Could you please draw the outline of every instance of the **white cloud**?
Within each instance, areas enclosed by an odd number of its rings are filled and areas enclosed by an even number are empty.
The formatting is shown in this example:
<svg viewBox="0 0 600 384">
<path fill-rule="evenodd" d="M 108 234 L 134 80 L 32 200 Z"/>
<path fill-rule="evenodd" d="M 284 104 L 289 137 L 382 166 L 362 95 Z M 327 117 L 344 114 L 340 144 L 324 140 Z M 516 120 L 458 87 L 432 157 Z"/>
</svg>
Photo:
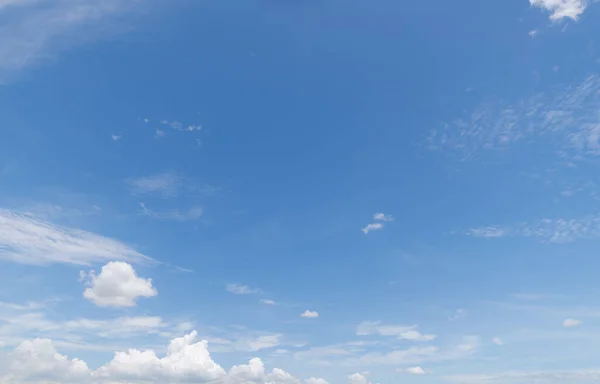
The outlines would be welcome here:
<svg viewBox="0 0 600 384">
<path fill-rule="evenodd" d="M 119 141 L 122 137 L 121 135 L 117 135 L 113 134 L 114 135 L 111 135 L 112 140 L 115 141 Z"/>
<path fill-rule="evenodd" d="M 261 304 L 268 305 L 277 305 L 277 304 L 274 300 L 266 299 L 261 299 L 260 302 Z"/>
<path fill-rule="evenodd" d="M 349 383 L 350 384 L 371 384 L 363 374 L 358 373 L 354 373 L 348 377 Z"/>
<path fill-rule="evenodd" d="M 0 2 L 0 18 L 1 22 L 0 33 L 4 37 L 0 42 L 0 82 L 6 81 L 9 76 L 25 68 L 55 57 L 57 52 L 85 42 L 96 37 L 104 37 L 120 27 L 111 28 L 121 17 L 139 8 L 143 2 L 128 0 L 89 0 L 85 1 L 71 0 L 7 0 Z"/>
<path fill-rule="evenodd" d="M 186 221 L 191 221 L 199 219 L 203 214 L 203 207 L 193 207 L 186 210 L 174 209 L 159 211 L 153 210 L 148 208 L 145 203 L 141 202 L 140 205 L 142 214 L 149 217 L 161 220 Z"/>
<path fill-rule="evenodd" d="M 417 330 L 418 326 L 414 325 L 409 326 L 403 325 L 384 325 L 380 322 L 363 322 L 357 326 L 356 334 L 360 336 L 366 336 L 376 334 L 383 336 L 392 336 L 402 340 L 415 341 L 433 341 L 437 336 L 433 334 L 422 334 Z"/>
<path fill-rule="evenodd" d="M 170 127 L 175 130 L 185 132 L 199 132 L 203 129 L 202 125 L 194 125 L 196 124 L 185 125 L 178 121 L 172 121 L 164 120 L 160 123 Z"/>
<path fill-rule="evenodd" d="M 449 317 L 449 321 L 455 321 L 465 316 L 467 312 L 463 309 L 458 309 Z"/>
<path fill-rule="evenodd" d="M 531 38 L 535 38 L 538 34 L 538 30 L 533 29 L 535 30 L 530 30 L 528 33 L 528 34 Z"/>
<path fill-rule="evenodd" d="M 550 13 L 550 20 L 557 21 L 565 18 L 569 18 L 576 21 L 584 11 L 588 3 L 588 0 L 530 0 L 530 4 L 535 7 L 543 8 Z"/>
<path fill-rule="evenodd" d="M 567 328 L 575 327 L 581 325 L 582 323 L 582 321 L 575 319 L 567 319 L 563 322 L 563 326 Z"/>
<path fill-rule="evenodd" d="M 132 263 L 151 263 L 152 259 L 138 252 L 134 249 L 119 241 L 82 230 L 58 226 L 30 215 L 23 214 L 10 210 L 0 209 L 0 259 L 18 263 L 36 265 L 65 264 L 88 265 L 92 263 L 116 260 Z"/>
<path fill-rule="evenodd" d="M 110 362 L 92 371 L 83 360 L 70 359 L 56 351 L 53 341 L 46 339 L 37 339 L 33 341 L 25 341 L 12 352 L 0 357 L 0 382 L 10 384 L 26 384 L 91 383 L 98 384 L 135 383 L 155 384 L 172 383 L 180 383 L 267 384 L 300 384 L 301 381 L 283 370 L 275 368 L 268 373 L 262 361 L 257 358 L 251 359 L 248 364 L 233 366 L 228 372 L 211 358 L 207 341 L 198 341 L 196 331 L 185 336 L 173 339 L 170 343 L 164 356 L 159 357 L 154 350 L 145 350 L 131 349 L 116 353 Z M 306 384 L 328 384 L 325 380 L 312 377 L 305 381 Z"/>
<path fill-rule="evenodd" d="M 153 287 L 151 279 L 139 278 L 131 265 L 123 262 L 110 262 L 102 267 L 100 274 L 96 276 L 93 270 L 87 275 L 89 287 L 84 292 L 83 297 L 101 307 L 132 307 L 136 305 L 136 300 L 142 297 L 148 298 L 158 295 L 157 290 Z"/>
<path fill-rule="evenodd" d="M 397 370 L 401 373 L 407 373 L 413 375 L 424 375 L 428 373 L 425 370 L 419 366 L 414 366 L 416 367 L 411 367 L 403 369 L 401 369 Z"/>
<path fill-rule="evenodd" d="M 492 342 L 495 344 L 499 346 L 503 346 L 504 344 L 503 340 L 501 338 L 497 337 L 496 337 L 492 339 Z"/>
<path fill-rule="evenodd" d="M 319 313 L 315 311 L 306 310 L 306 311 L 301 314 L 300 316 L 306 318 L 317 318 L 319 317 Z"/>
<path fill-rule="evenodd" d="M 305 380 L 305 384 L 329 384 L 329 382 L 325 380 L 324 379 L 311 377 Z"/>
<path fill-rule="evenodd" d="M 8 374 L 3 378 L 0 371 L 0 382 L 13 383 L 74 383 L 85 382 L 89 377 L 90 371 L 86 363 L 77 359 L 70 360 L 65 356 L 58 353 L 55 349 L 51 341 L 47 339 L 36 339 L 32 341 L 26 341 L 16 348 L 14 352 L 3 358 L 8 360 Z"/>
<path fill-rule="evenodd" d="M 391 215 L 383 213 L 376 213 L 373 218 L 374 220 L 379 221 L 383 221 L 387 222 L 395 220 L 394 219 Z"/>
<path fill-rule="evenodd" d="M 372 231 L 375 231 L 383 229 L 384 225 L 381 223 L 373 223 L 369 224 L 365 227 L 360 230 L 365 234 L 367 234 Z"/>
<path fill-rule="evenodd" d="M 226 287 L 227 291 L 233 294 L 238 295 L 245 295 L 261 293 L 263 291 L 262 290 L 255 288 L 251 288 L 246 285 L 234 284 L 228 284 Z"/>
</svg>

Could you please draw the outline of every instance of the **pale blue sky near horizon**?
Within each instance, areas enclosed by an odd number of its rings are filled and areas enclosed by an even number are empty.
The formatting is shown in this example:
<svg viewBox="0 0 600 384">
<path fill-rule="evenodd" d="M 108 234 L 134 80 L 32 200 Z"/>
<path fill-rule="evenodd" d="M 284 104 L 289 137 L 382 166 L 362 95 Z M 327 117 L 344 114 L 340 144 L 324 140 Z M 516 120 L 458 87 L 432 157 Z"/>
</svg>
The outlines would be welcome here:
<svg viewBox="0 0 600 384">
<path fill-rule="evenodd" d="M 151 348 L 162 357 L 170 340 L 197 330 L 199 340 L 207 340 L 211 357 L 226 370 L 258 356 L 269 370 L 279 367 L 301 380 L 316 376 L 330 383 L 529 383 L 533 382 L 579 384 L 599 380 L 600 308 L 597 303 L 600 233 L 598 162 L 600 158 L 600 23 L 600 4 L 580 0 L 450 1 L 229 0 L 225 1 L 34 0 L 0 5 L 0 145 L 0 345 L 12 360 L 24 340 L 51 339 L 58 353 L 85 360 L 95 381 L 110 370 L 111 380 L 132 380 L 108 364 L 116 351 Z M 0 365 L 0 378 L 11 377 L 18 383 L 41 383 L 41 377 Z M 179 378 L 162 376 L 155 382 L 186 382 Z M 270 378 L 251 382 L 293 383 Z M 59 371 L 52 380 L 68 382 Z"/>
</svg>

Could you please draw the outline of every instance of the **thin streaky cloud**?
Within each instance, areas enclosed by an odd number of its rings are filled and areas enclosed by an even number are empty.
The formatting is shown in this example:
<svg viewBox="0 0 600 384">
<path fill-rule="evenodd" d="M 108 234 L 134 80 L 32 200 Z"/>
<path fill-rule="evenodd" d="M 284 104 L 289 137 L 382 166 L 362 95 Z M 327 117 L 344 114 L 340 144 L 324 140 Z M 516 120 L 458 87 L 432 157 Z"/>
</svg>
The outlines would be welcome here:
<svg viewBox="0 0 600 384">
<path fill-rule="evenodd" d="M 163 220 L 182 221 L 180 222 L 197 220 L 202 217 L 204 211 L 202 207 L 193 207 L 185 210 L 177 209 L 172 209 L 159 211 L 151 209 L 143 202 L 140 205 L 140 213 L 145 216 L 156 219 Z"/>
<path fill-rule="evenodd" d="M 7 82 L 16 74 L 23 69 L 54 58 L 59 52 L 97 38 L 103 38 L 108 34 L 119 31 L 119 20 L 124 16 L 143 8 L 143 2 L 126 0 L 90 0 L 86 1 L 70 0 L 57 0 L 53 1 L 45 0 L 6 0 L 0 3 L 0 17 L 1 22 L 0 33 L 4 37 L 0 42 L 0 82 Z"/>
<path fill-rule="evenodd" d="M 261 290 L 257 288 L 250 288 L 250 287 L 246 285 L 234 284 L 229 284 L 226 286 L 226 290 L 231 293 L 237 295 L 245 295 L 262 293 L 262 290 Z"/>
<path fill-rule="evenodd" d="M 145 263 L 154 263 L 153 259 L 139 252 L 133 248 L 118 240 L 106 237 L 84 230 L 59 226 L 32 216 L 5 209 L 0 209 L 0 259 L 17 263 L 36 265 L 64 264 L 87 265 L 111 261 L 123 261 L 134 264 Z"/>
<path fill-rule="evenodd" d="M 376 221 L 383 221 L 387 222 L 392 221 L 394 220 L 393 216 L 388 214 L 382 213 L 376 213 L 375 215 L 374 213 L 373 219 Z"/>
<path fill-rule="evenodd" d="M 571 328 L 576 327 L 582 324 L 583 322 L 580 320 L 569 318 L 570 319 L 566 319 L 563 323 L 563 326 L 566 328 Z"/>
<path fill-rule="evenodd" d="M 360 230 L 365 234 L 368 234 L 369 232 L 381 230 L 385 227 L 384 226 L 382 223 L 373 223 L 369 224 Z"/>
</svg>

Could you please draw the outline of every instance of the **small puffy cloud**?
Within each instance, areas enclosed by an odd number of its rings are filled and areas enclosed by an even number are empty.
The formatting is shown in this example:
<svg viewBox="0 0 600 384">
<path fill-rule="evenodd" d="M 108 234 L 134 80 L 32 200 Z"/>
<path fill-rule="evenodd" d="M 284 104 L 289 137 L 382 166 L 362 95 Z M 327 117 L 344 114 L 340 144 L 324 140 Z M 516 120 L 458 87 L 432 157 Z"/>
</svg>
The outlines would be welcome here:
<svg viewBox="0 0 600 384">
<path fill-rule="evenodd" d="M 227 291 L 233 294 L 238 295 L 245 295 L 261 293 L 263 291 L 259 290 L 261 289 L 251 288 L 246 285 L 232 284 L 230 284 L 226 286 Z"/>
<path fill-rule="evenodd" d="M 501 338 L 497 337 L 496 337 L 492 339 L 492 342 L 495 344 L 499 346 L 503 346 L 504 344 L 503 340 Z"/>
<path fill-rule="evenodd" d="M 528 35 L 532 38 L 536 37 L 538 35 L 538 31 L 534 29 L 535 30 L 530 30 L 528 33 Z"/>
<path fill-rule="evenodd" d="M 312 377 L 305 380 L 305 384 L 329 384 L 328 381 L 325 380 L 321 378 L 316 378 Z"/>
<path fill-rule="evenodd" d="M 261 299 L 260 302 L 261 304 L 268 305 L 277 305 L 277 304 L 274 300 L 266 299 Z"/>
<path fill-rule="evenodd" d="M 550 19 L 553 21 L 557 21 L 565 18 L 569 18 L 576 21 L 584 11 L 588 3 L 588 0 L 529 0 L 532 6 L 544 9 L 550 13 Z"/>
<path fill-rule="evenodd" d="M 319 313 L 315 311 L 306 310 L 306 311 L 301 314 L 300 316 L 306 318 L 317 318 L 319 317 Z"/>
<path fill-rule="evenodd" d="M 575 319 L 573 319 L 569 318 L 564 321 L 563 324 L 564 327 L 569 328 L 578 326 L 582 324 L 582 321 Z"/>
<path fill-rule="evenodd" d="M 153 287 L 151 279 L 146 279 L 138 277 L 134 269 L 130 264 L 122 262 L 111 262 L 103 266 L 99 276 L 92 271 L 86 275 L 80 275 L 80 278 L 84 278 L 89 286 L 84 292 L 83 297 L 101 307 L 132 307 L 136 305 L 136 300 L 141 297 L 149 298 L 158 295 L 157 290 Z"/>
<path fill-rule="evenodd" d="M 403 369 L 399 369 L 398 372 L 405 373 L 413 375 L 423 375 L 427 373 L 424 369 L 419 366 L 414 366 L 416 367 L 411 367 Z"/>
<path fill-rule="evenodd" d="M 111 135 L 112 140 L 115 141 L 119 141 L 122 137 L 121 135 L 117 135 L 113 134 L 114 135 Z"/>
<path fill-rule="evenodd" d="M 395 220 L 394 219 L 391 215 L 383 213 L 376 213 L 375 215 L 374 213 L 373 219 L 377 221 L 383 221 L 387 222 Z"/>
<path fill-rule="evenodd" d="M 363 374 L 358 373 L 354 373 L 348 377 L 349 383 L 350 384 L 371 384 Z"/>
<path fill-rule="evenodd" d="M 383 229 L 384 225 L 381 223 L 373 223 L 369 224 L 360 230 L 365 234 L 367 234 L 372 231 L 375 231 Z"/>
</svg>

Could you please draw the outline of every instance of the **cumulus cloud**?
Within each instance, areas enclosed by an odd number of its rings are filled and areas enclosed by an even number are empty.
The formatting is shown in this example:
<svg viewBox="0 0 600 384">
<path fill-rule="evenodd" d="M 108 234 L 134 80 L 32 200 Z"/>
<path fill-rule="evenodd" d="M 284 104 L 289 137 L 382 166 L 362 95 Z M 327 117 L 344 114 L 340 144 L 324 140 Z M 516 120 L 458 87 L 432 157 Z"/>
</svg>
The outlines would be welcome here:
<svg viewBox="0 0 600 384">
<path fill-rule="evenodd" d="M 130 263 L 149 263 L 153 260 L 120 241 L 82 230 L 58 226 L 34 216 L 0 208 L 0 259 L 23 264 L 37 265 L 66 264 L 87 265 L 98 262 L 116 261 L 124 261 Z"/>
<path fill-rule="evenodd" d="M 363 374 L 358 373 L 354 373 L 348 377 L 349 383 L 350 384 L 371 384 Z"/>
<path fill-rule="evenodd" d="M 153 287 L 151 279 L 146 279 L 138 277 L 134 269 L 130 264 L 122 262 L 111 262 L 103 266 L 99 275 L 92 271 L 88 274 L 83 276 L 89 286 L 84 292 L 83 297 L 101 307 L 132 307 L 136 305 L 136 300 L 142 297 L 148 298 L 158 295 L 157 290 Z"/>
<path fill-rule="evenodd" d="M 307 310 L 300 315 L 300 316 L 306 318 L 315 318 L 319 317 L 319 313 L 315 311 L 313 311 Z"/>
<path fill-rule="evenodd" d="M 261 293 L 263 291 L 262 290 L 255 288 L 251 288 L 246 285 L 234 284 L 228 284 L 226 287 L 227 291 L 233 294 L 238 295 L 245 295 Z"/>
<path fill-rule="evenodd" d="M 172 340 L 169 345 L 164 356 L 158 356 L 155 351 L 132 349 L 116 353 L 110 362 L 92 371 L 83 360 L 71 359 L 57 352 L 51 340 L 47 339 L 40 339 L 24 342 L 13 351 L 2 358 L 9 363 L 0 366 L 0 382 L 25 384 L 92 383 L 96 384 L 133 383 L 155 384 L 170 383 L 180 383 L 269 384 L 300 384 L 301 381 L 283 370 L 276 368 L 267 373 L 263 362 L 258 358 L 251 359 L 248 364 L 234 366 L 228 371 L 213 360 L 209 352 L 207 341 L 198 341 L 196 331 Z M 328 384 L 324 379 L 310 378 L 304 381 L 308 384 Z"/>
<path fill-rule="evenodd" d="M 418 331 L 418 325 L 386 325 L 378 321 L 376 322 L 363 322 L 357 326 L 356 334 L 360 336 L 376 335 L 397 337 L 398 339 L 412 341 L 421 341 L 419 342 L 431 341 L 437 338 L 437 335 L 431 334 L 423 334 Z"/>
<path fill-rule="evenodd" d="M 544 9 L 550 13 L 550 20 L 557 21 L 565 18 L 569 18 L 576 21 L 584 11 L 588 3 L 588 0 L 530 0 L 530 4 L 535 7 L 538 7 Z"/>
<path fill-rule="evenodd" d="M 411 367 L 403 369 L 399 369 L 398 371 L 402 373 L 405 373 L 413 375 L 423 375 L 427 373 L 424 369 L 419 366 L 414 366 L 416 367 Z"/>
<path fill-rule="evenodd" d="M 564 327 L 569 328 L 578 326 L 582 324 L 582 321 L 575 319 L 573 319 L 569 318 L 564 321 L 563 324 Z"/>
</svg>

